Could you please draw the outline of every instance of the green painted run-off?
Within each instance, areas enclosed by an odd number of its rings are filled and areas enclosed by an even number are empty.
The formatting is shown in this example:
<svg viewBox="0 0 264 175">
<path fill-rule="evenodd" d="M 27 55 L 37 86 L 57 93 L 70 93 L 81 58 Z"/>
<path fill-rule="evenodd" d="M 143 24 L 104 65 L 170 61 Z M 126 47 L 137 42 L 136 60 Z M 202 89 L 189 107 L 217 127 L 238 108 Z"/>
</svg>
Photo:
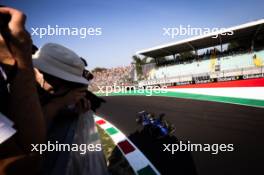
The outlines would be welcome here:
<svg viewBox="0 0 264 175">
<path fill-rule="evenodd" d="M 259 107 L 264 107 L 264 100 L 249 99 L 243 98 L 226 97 L 220 96 L 203 95 L 199 94 L 195 94 L 178 92 L 173 92 L 169 91 L 165 93 L 156 93 L 153 91 L 151 95 L 152 96 L 157 96 L 172 97 L 189 99 L 198 100 L 210 101 L 235 104 L 250 106 Z M 107 95 L 110 96 L 149 96 L 149 93 L 143 92 L 145 93 L 140 93 L 132 91 L 131 92 L 119 93 L 112 93 Z M 106 94 L 96 94 L 102 96 L 106 96 Z"/>
</svg>

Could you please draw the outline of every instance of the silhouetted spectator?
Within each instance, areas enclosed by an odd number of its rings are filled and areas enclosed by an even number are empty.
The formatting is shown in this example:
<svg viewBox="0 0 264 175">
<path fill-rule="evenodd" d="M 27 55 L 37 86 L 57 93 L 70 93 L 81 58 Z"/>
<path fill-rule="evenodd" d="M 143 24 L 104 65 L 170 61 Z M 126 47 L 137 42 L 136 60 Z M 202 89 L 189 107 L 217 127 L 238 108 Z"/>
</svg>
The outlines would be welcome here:
<svg viewBox="0 0 264 175">
<path fill-rule="evenodd" d="M 39 162 L 40 158 L 36 153 L 31 153 L 31 144 L 37 144 L 44 143 L 46 139 L 46 128 L 35 84 L 35 79 L 33 71 L 31 54 L 32 44 L 30 36 L 24 27 L 26 18 L 23 13 L 15 9 L 7 7 L 0 7 L 0 28 L 1 32 L 0 39 L 0 65 L 1 69 L 0 78 L 0 92 L 1 96 L 0 101 L 1 107 L 0 112 L 9 120 L 14 123 L 15 134 L 3 142 L 0 146 L 0 174 L 38 174 Z"/>
</svg>

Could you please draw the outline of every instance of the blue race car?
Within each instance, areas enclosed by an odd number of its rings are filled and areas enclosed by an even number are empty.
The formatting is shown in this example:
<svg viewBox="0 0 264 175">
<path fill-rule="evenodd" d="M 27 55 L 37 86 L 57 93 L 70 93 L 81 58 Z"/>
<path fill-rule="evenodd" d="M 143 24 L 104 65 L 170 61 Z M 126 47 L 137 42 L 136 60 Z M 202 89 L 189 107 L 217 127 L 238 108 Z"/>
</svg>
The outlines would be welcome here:
<svg viewBox="0 0 264 175">
<path fill-rule="evenodd" d="M 136 120 L 137 123 L 142 125 L 149 133 L 150 135 L 156 137 L 154 138 L 159 138 L 167 136 L 171 134 L 175 131 L 175 127 L 172 125 L 171 125 L 165 120 L 164 119 L 165 114 L 160 114 L 158 118 L 155 118 L 154 114 L 149 113 L 145 111 L 140 111 L 142 112 L 138 112 L 138 117 Z"/>
</svg>

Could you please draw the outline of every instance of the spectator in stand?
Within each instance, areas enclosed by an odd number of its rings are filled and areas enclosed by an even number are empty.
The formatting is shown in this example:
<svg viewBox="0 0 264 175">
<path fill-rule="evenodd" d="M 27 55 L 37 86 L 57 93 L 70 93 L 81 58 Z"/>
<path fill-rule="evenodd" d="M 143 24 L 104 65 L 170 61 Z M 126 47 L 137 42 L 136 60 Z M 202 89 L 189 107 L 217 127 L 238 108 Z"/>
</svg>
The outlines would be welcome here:
<svg viewBox="0 0 264 175">
<path fill-rule="evenodd" d="M 118 85 L 131 84 L 131 76 L 132 66 L 123 66 L 125 67 L 120 67 L 108 69 L 103 70 L 95 72 L 95 71 L 93 72 L 94 78 L 91 83 L 91 89 L 95 91 L 99 90 L 98 89 L 98 86 L 109 86 Z"/>
</svg>

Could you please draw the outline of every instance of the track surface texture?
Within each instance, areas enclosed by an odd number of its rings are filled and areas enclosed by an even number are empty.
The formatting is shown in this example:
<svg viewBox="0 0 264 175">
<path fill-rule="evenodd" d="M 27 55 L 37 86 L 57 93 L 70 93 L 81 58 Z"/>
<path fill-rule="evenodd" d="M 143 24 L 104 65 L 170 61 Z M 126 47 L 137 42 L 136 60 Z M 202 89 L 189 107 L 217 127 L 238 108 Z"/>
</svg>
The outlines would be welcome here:
<svg viewBox="0 0 264 175">
<path fill-rule="evenodd" d="M 143 150 L 146 155 L 160 171 L 163 174 L 188 174 L 211 175 L 213 174 L 226 175 L 262 174 L 263 170 L 264 144 L 264 109 L 252 107 L 213 102 L 185 99 L 162 97 L 130 96 L 117 96 L 113 97 L 103 97 L 106 101 L 96 113 L 111 122 L 134 141 L 136 145 Z M 162 152 L 163 147 L 154 145 L 153 141 L 146 136 L 144 140 L 144 133 L 140 132 L 140 127 L 135 121 L 137 114 L 140 110 L 145 110 L 157 114 L 162 113 L 166 114 L 165 119 L 174 124 L 176 128 L 175 136 L 178 140 L 185 141 L 191 141 L 191 143 L 210 144 L 234 144 L 234 152 L 220 152 L 217 154 L 212 154 L 208 152 L 197 152 L 170 154 Z M 164 140 L 164 144 L 171 142 Z M 144 144 L 139 142 L 145 142 Z"/>
</svg>

